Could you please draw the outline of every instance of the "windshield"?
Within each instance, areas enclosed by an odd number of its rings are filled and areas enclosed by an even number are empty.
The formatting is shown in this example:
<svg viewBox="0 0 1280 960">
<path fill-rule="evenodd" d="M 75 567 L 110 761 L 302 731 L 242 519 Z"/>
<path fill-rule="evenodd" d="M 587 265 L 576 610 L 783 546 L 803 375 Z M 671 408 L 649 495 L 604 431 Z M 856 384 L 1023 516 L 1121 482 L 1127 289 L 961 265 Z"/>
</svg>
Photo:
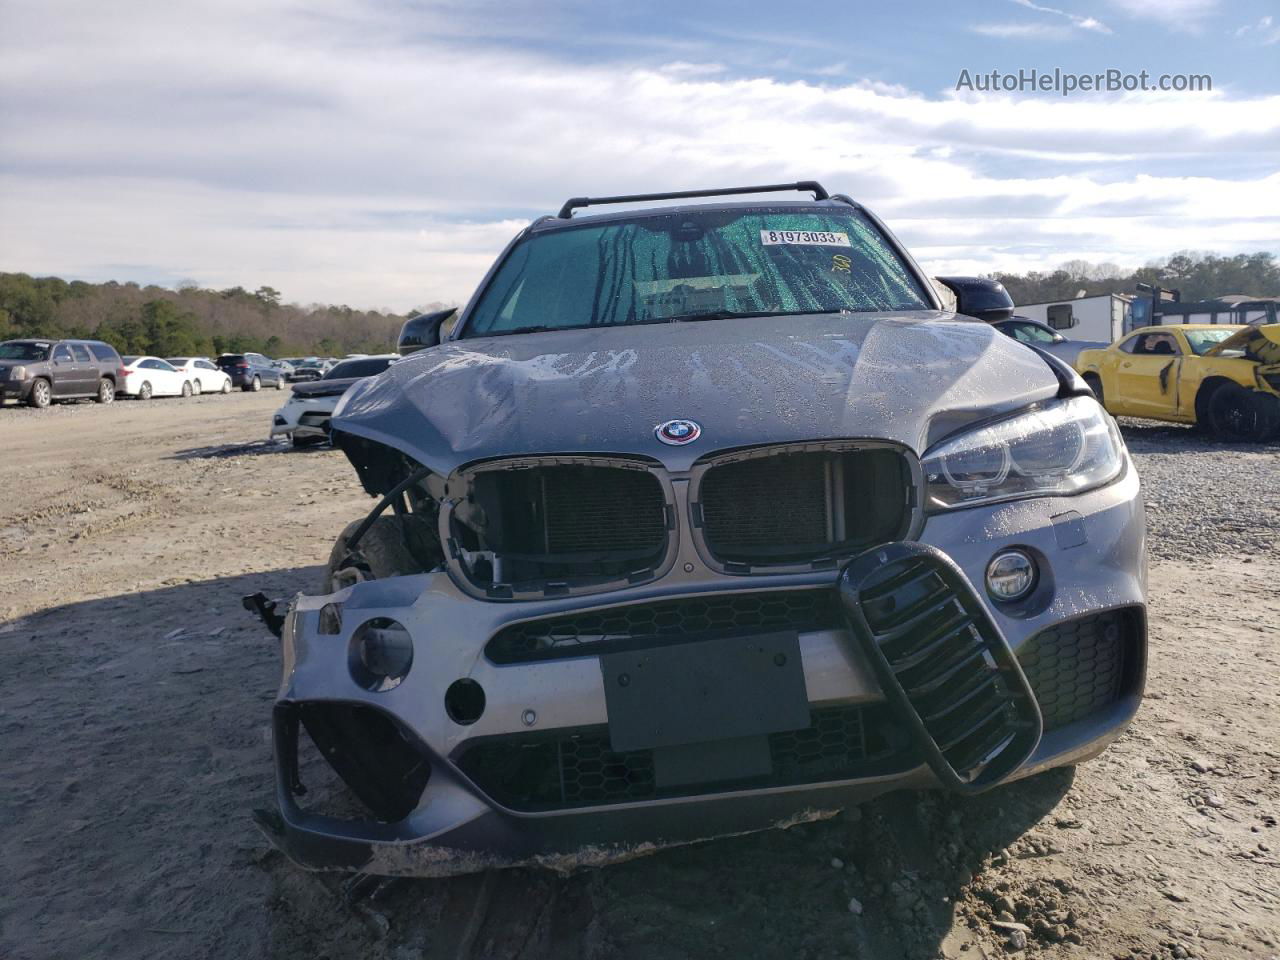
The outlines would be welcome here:
<svg viewBox="0 0 1280 960">
<path fill-rule="evenodd" d="M 0 343 L 0 360 L 44 361 L 48 355 L 48 344 L 41 344 L 18 342 Z"/>
<path fill-rule="evenodd" d="M 481 336 L 535 329 L 562 329 L 742 315 L 794 314 L 807 312 L 929 310 L 928 298 L 906 265 L 872 224 L 854 211 L 749 208 L 638 217 L 632 220 L 568 228 L 525 237 L 504 260 L 469 318 L 463 336 Z"/>
<path fill-rule="evenodd" d="M 386 370 L 390 363 L 392 358 L 363 358 L 339 363 L 326 373 L 323 378 L 331 380 L 374 376 Z"/>
<path fill-rule="evenodd" d="M 1050 344 L 1064 342 L 1065 338 L 1048 329 L 1043 328 L 1031 323 L 1022 322 L 1008 325 L 1010 326 L 1013 337 L 1023 342 L 1037 344 Z"/>
<path fill-rule="evenodd" d="M 1203 355 L 1210 349 L 1228 338 L 1238 331 L 1235 329 L 1207 330 L 1187 330 L 1183 332 L 1191 348 L 1196 355 Z M 1244 351 L 1227 351 L 1237 356 L 1242 356 Z"/>
</svg>

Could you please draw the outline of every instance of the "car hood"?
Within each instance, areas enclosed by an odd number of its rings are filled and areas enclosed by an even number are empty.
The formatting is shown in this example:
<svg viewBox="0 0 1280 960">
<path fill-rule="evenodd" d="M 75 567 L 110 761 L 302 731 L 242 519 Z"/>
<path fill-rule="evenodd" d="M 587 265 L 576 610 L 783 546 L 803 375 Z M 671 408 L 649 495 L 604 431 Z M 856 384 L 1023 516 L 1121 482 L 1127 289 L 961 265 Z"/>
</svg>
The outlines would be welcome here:
<svg viewBox="0 0 1280 960">
<path fill-rule="evenodd" d="M 1207 351 L 1206 356 L 1216 356 L 1227 350 L 1242 350 L 1249 358 L 1268 365 L 1280 363 L 1280 323 L 1245 327 Z"/>
<path fill-rule="evenodd" d="M 455 341 L 417 352 L 350 390 L 336 409 L 333 428 L 391 446 L 440 473 L 486 458 L 559 453 L 643 455 L 680 471 L 712 451 L 751 445 L 848 438 L 877 438 L 900 442 L 918 452 L 960 426 L 1054 396 L 1060 385 L 1044 359 L 987 324 L 931 311 L 884 315 L 807 315 L 597 328 Z M 666 446 L 655 437 L 655 427 L 671 419 L 693 419 L 703 428 L 699 439 L 685 447 Z"/>
<path fill-rule="evenodd" d="M 292 388 L 294 395 L 304 397 L 312 397 L 337 396 L 343 394 L 354 384 L 366 378 L 340 378 L 342 379 L 319 380 L 295 384 Z"/>
</svg>

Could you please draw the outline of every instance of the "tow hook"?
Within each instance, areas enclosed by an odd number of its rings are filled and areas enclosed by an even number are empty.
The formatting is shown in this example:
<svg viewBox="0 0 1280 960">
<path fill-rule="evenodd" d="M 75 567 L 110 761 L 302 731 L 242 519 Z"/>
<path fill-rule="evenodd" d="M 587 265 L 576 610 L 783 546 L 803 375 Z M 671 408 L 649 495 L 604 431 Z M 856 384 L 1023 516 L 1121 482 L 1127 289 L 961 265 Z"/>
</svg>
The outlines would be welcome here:
<svg viewBox="0 0 1280 960">
<path fill-rule="evenodd" d="M 267 628 L 277 639 L 281 639 L 285 617 L 276 611 L 282 601 L 269 599 L 264 593 L 259 592 L 242 597 L 242 605 L 248 611 L 257 615 Z"/>
</svg>

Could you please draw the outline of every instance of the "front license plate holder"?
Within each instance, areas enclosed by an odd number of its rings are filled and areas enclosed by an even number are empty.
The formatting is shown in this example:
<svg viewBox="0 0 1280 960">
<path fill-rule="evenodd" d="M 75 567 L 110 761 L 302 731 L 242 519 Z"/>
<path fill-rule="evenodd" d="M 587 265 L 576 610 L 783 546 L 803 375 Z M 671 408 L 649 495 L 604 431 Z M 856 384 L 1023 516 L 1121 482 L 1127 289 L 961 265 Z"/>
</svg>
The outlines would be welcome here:
<svg viewBox="0 0 1280 960">
<path fill-rule="evenodd" d="M 600 659 L 605 688 L 612 750 L 622 752 L 751 737 L 808 727 L 811 721 L 797 632 L 785 631 L 744 637 L 718 638 L 603 655 Z"/>
</svg>

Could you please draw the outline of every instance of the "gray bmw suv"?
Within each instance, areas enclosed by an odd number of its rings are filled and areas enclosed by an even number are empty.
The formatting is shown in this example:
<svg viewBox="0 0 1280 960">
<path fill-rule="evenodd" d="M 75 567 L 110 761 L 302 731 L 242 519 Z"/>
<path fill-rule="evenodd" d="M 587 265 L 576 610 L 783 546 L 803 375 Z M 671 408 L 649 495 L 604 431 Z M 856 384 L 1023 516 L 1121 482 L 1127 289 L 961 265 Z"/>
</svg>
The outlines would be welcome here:
<svg viewBox="0 0 1280 960">
<path fill-rule="evenodd" d="M 1124 730 L 1141 702 L 1146 654 L 1144 519 L 1137 475 L 1113 421 L 1070 367 L 992 328 L 1013 306 L 993 282 L 950 277 L 959 308 L 944 311 L 927 277 L 885 226 L 862 205 L 808 182 L 705 192 L 574 200 L 517 234 L 446 335 L 346 393 L 332 417 L 333 436 L 378 505 L 338 537 L 320 595 L 295 597 L 284 616 L 253 598 L 283 638 L 283 676 L 273 711 L 278 810 L 259 813 L 260 824 L 299 864 L 387 875 L 443 875 L 518 864 L 597 864 L 692 840 L 802 822 L 895 789 L 937 788 L 969 793 L 1094 757 Z M 580 215 L 582 207 L 665 200 L 667 205 Z M 752 200 L 673 205 L 669 201 L 755 193 Z M 811 191 L 813 200 L 758 199 L 784 191 Z M 348 790 L 362 812 L 337 805 Z M 336 793 L 317 788 L 328 768 Z"/>
</svg>

